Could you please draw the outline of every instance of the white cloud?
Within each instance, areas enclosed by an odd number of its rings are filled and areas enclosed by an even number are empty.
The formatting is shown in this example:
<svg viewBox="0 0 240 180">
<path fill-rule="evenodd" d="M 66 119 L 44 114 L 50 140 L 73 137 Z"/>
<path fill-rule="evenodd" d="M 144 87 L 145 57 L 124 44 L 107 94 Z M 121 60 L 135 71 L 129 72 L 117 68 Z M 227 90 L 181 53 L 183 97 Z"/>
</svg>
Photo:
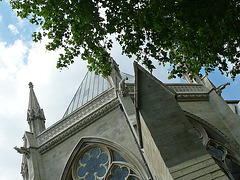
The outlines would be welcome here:
<svg viewBox="0 0 240 180">
<path fill-rule="evenodd" d="M 0 24 L 2 21 L 2 16 L 0 14 Z"/>
<path fill-rule="evenodd" d="M 16 35 L 19 33 L 18 29 L 16 28 L 17 27 L 12 24 L 11 23 L 8 27 L 13 34 Z"/>
<path fill-rule="evenodd" d="M 26 20 L 21 18 L 17 16 L 17 21 L 18 19 L 17 25 L 22 28 L 23 28 L 26 23 Z M 16 16 L 16 15 L 15 14 L 15 16 Z"/>
<path fill-rule="evenodd" d="M 15 146 L 22 146 L 22 137 L 24 132 L 29 130 L 28 124 L 26 120 L 26 115 L 29 95 L 28 82 L 33 82 L 35 92 L 41 107 L 44 110 L 46 118 L 46 126 L 48 127 L 57 121 L 62 117 L 70 102 L 74 94 L 81 82 L 87 70 L 86 67 L 87 63 L 77 58 L 75 59 L 75 63 L 68 68 L 70 69 L 63 69 L 60 73 L 60 70 L 56 69 L 56 63 L 59 55 L 59 51 L 53 52 L 49 52 L 45 50 L 45 45 L 49 40 L 43 39 L 40 43 L 24 42 L 20 40 L 15 41 L 13 45 L 7 47 L 7 43 L 0 42 L 0 88 L 0 124 L 0 160 L 5 163 L 0 163 L 0 180 L 18 180 L 22 179 L 20 174 L 21 156 L 12 148 Z M 132 67 L 132 61 L 122 56 L 117 56 L 118 52 L 118 49 L 114 49 L 113 53 L 116 57 L 122 71 L 133 74 Z M 30 43 L 31 47 L 26 46 L 26 43 Z"/>
<path fill-rule="evenodd" d="M 26 115 L 28 103 L 28 98 L 29 94 L 28 83 L 33 82 L 35 92 L 41 106 L 44 110 L 46 118 L 46 126 L 48 127 L 61 118 L 64 113 L 74 94 L 81 82 L 86 72 L 86 63 L 79 59 L 75 59 L 75 63 L 68 68 L 61 71 L 56 69 L 56 64 L 58 57 L 59 51 L 53 52 L 47 52 L 45 49 L 45 45 L 48 41 L 45 39 L 38 43 L 29 43 L 32 45 L 29 49 L 24 41 L 18 40 L 11 46 L 7 46 L 5 42 L 0 42 L 0 115 L 0 169 L 0 180 L 21 180 L 22 178 L 20 174 L 21 156 L 12 148 L 15 146 L 22 146 L 22 137 L 24 132 L 29 130 L 28 124 L 26 120 Z M 133 75 L 132 60 L 120 55 L 121 51 L 119 46 L 117 46 L 112 50 L 112 55 L 120 65 L 120 70 Z M 154 74 L 164 82 L 167 82 L 167 68 L 158 67 Z"/>
<path fill-rule="evenodd" d="M 0 42 L 0 103 L 0 138 L 0 159 L 2 163 L 0 163 L 0 180 L 18 180 L 22 179 L 20 174 L 21 156 L 12 148 L 15 146 L 22 146 L 22 137 L 24 132 L 29 130 L 28 124 L 26 120 L 26 115 L 28 103 L 28 98 L 29 94 L 28 83 L 32 80 L 35 92 L 41 106 L 44 110 L 46 118 L 46 125 L 47 127 L 51 125 L 62 117 L 76 90 L 86 72 L 86 63 L 76 59 L 75 63 L 68 69 L 60 71 L 56 69 L 56 64 L 59 52 L 47 52 L 45 49 L 46 40 L 44 40 L 40 43 L 34 44 L 29 49 L 22 40 L 18 40 L 11 46 L 7 46 L 7 43 Z"/>
</svg>

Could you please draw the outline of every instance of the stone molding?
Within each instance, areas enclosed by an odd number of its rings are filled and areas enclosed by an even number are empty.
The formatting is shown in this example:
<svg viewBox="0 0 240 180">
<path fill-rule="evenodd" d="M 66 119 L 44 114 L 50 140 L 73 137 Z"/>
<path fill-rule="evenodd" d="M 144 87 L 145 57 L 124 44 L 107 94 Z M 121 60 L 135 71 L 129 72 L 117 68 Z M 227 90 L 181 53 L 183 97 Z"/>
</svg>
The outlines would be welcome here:
<svg viewBox="0 0 240 180">
<path fill-rule="evenodd" d="M 177 101 L 205 101 L 209 100 L 209 91 L 206 87 L 201 84 L 166 84 L 168 88 L 169 88 L 176 92 L 176 97 Z"/>
<path fill-rule="evenodd" d="M 69 179 L 68 178 L 71 172 L 72 174 L 72 169 L 74 166 L 74 164 L 78 163 L 79 158 L 83 152 L 84 152 L 88 149 L 92 148 L 97 147 L 105 149 L 107 148 L 111 150 L 113 150 L 121 155 L 127 161 L 126 165 L 137 172 L 138 176 L 142 177 L 140 178 L 142 179 L 146 179 L 146 180 L 150 179 L 145 167 L 145 164 L 140 161 L 135 154 L 131 154 L 133 153 L 121 145 L 117 143 L 104 138 L 100 138 L 91 136 L 87 136 L 85 137 L 81 137 L 81 138 L 71 153 L 69 158 L 67 161 L 64 169 L 61 176 L 61 180 Z"/>
<path fill-rule="evenodd" d="M 230 145 L 231 147 L 230 149 L 236 152 L 238 152 L 240 150 L 240 146 L 237 144 L 230 138 L 226 135 L 219 129 L 213 125 L 197 116 L 193 114 L 186 111 L 183 111 L 188 119 L 190 120 L 190 124 L 191 122 L 194 126 L 194 120 L 197 124 L 198 122 L 202 127 L 202 125 L 208 127 L 217 133 L 221 138 L 222 139 Z M 224 142 L 223 144 L 225 144 Z"/>
<path fill-rule="evenodd" d="M 43 154 L 57 145 L 66 139 L 70 137 L 84 128 L 94 122 L 101 117 L 101 116 L 117 107 L 119 103 L 119 101 L 117 98 L 111 101 L 106 104 L 105 104 L 100 108 L 91 114 L 90 113 L 87 117 L 81 118 L 80 116 L 80 118 L 77 123 L 76 123 L 67 129 L 58 134 L 54 137 L 40 146 L 39 150 L 41 154 Z"/>
<path fill-rule="evenodd" d="M 180 83 L 182 84 L 166 84 L 167 86 L 168 87 L 177 93 L 207 93 L 210 91 L 201 84 L 186 84 Z"/>
<path fill-rule="evenodd" d="M 113 107 L 111 106 L 113 106 L 118 103 L 117 97 L 114 89 L 112 88 L 110 89 L 99 96 L 78 109 L 62 119 L 44 131 L 37 137 L 38 145 L 41 146 L 50 141 L 54 138 L 54 139 L 61 134 L 73 126 L 75 126 L 78 122 L 82 121 L 86 122 L 83 124 L 89 124 L 86 120 L 86 119 L 90 120 L 93 117 L 95 117 L 95 113 L 98 116 L 106 111 L 107 111 Z M 91 117 L 90 119 L 88 118 Z"/>
<path fill-rule="evenodd" d="M 198 93 L 194 94 L 177 94 L 176 97 L 177 101 L 205 101 L 209 100 L 209 94 L 205 93 L 200 94 Z"/>
<path fill-rule="evenodd" d="M 201 84 L 165 84 L 167 87 L 175 92 L 176 92 L 176 97 L 177 101 L 205 101 L 209 100 L 209 90 Z M 134 95 L 134 84 L 127 84 L 128 91 L 130 95 Z"/>
</svg>

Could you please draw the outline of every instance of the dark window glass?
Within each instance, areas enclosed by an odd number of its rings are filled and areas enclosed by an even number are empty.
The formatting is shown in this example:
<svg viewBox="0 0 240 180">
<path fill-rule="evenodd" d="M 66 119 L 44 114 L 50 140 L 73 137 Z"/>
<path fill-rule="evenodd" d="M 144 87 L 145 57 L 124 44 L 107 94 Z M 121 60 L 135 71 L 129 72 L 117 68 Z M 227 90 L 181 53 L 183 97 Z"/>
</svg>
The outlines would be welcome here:
<svg viewBox="0 0 240 180">
<path fill-rule="evenodd" d="M 104 153 L 103 152 L 105 151 L 98 149 L 100 148 L 95 148 L 85 153 L 81 159 L 80 162 L 78 170 L 78 176 L 82 178 L 85 177 L 87 178 L 85 179 L 94 180 L 96 175 L 98 177 L 102 177 L 105 175 L 106 171 L 106 167 L 102 166 L 108 162 L 108 156 Z"/>
<path fill-rule="evenodd" d="M 124 158 L 114 151 L 113 152 L 113 157 L 114 161 L 120 161 L 127 162 Z"/>
<path fill-rule="evenodd" d="M 240 166 L 232 160 L 230 158 L 226 157 L 225 161 L 228 168 L 231 174 L 235 180 L 239 180 L 240 178 Z"/>
<path fill-rule="evenodd" d="M 111 176 L 110 180 L 123 180 L 128 176 L 129 172 L 130 171 L 126 168 L 125 167 L 121 168 L 118 166 L 114 169 L 112 177 Z"/>
<path fill-rule="evenodd" d="M 224 157 L 223 158 L 224 152 L 220 149 L 213 147 L 215 146 L 209 145 L 208 149 L 208 153 L 213 157 L 221 161 L 222 161 Z"/>
</svg>

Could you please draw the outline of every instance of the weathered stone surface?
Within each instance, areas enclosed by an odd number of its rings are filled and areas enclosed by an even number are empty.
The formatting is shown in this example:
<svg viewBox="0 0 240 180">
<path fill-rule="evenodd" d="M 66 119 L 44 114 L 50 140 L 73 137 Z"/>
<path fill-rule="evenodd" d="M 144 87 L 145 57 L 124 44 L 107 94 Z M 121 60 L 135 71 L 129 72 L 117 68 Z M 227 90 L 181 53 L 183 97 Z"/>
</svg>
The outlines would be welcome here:
<svg viewBox="0 0 240 180">
<path fill-rule="evenodd" d="M 65 141 L 42 155 L 43 162 L 45 167 L 49 167 L 45 170 L 47 179 L 60 179 L 64 168 L 68 159 L 77 143 L 79 142 L 82 137 L 93 137 L 93 135 L 97 137 L 103 138 L 117 143 L 128 150 L 133 153 L 138 160 L 143 163 L 140 153 L 132 135 L 127 124 L 122 112 L 119 108 L 117 108 L 110 112 L 82 130 L 76 134 L 69 138 L 65 140 Z"/>
<path fill-rule="evenodd" d="M 146 124 L 157 147 L 160 151 L 161 156 L 168 167 L 172 167 L 181 163 L 185 161 L 190 160 L 203 155 L 208 154 L 204 147 L 200 142 L 197 136 L 194 134 L 192 126 L 184 114 L 182 110 L 175 99 L 175 95 L 163 84 L 159 81 L 153 77 L 141 68 L 136 70 L 137 76 L 137 80 L 136 84 L 138 91 L 137 90 L 138 106 L 139 110 Z"/>
<path fill-rule="evenodd" d="M 216 92 L 216 88 L 206 76 L 201 80 L 198 76 L 196 81 L 189 80 L 190 84 L 164 84 L 158 80 L 142 68 L 135 64 L 135 87 L 133 82 L 125 82 L 121 75 L 116 63 L 113 63 L 113 73 L 108 77 L 111 87 L 72 112 L 45 130 L 41 125 L 45 118 L 35 97 L 33 90 L 31 90 L 29 110 L 33 113 L 28 115 L 28 119 L 31 124 L 31 131 L 24 134 L 24 146 L 16 149 L 23 157 L 21 172 L 25 180 L 65 180 L 80 179 L 72 173 L 72 167 L 76 165 L 75 170 L 79 162 L 80 153 L 86 153 L 88 147 L 111 147 L 128 161 L 123 163 L 128 164 L 132 175 L 144 180 L 168 180 L 177 179 L 182 180 L 199 179 L 216 179 L 223 180 L 228 179 L 217 164 L 226 169 L 225 158 L 232 158 L 232 163 L 240 163 L 240 150 L 239 146 L 240 138 L 240 117 L 236 115 Z M 35 108 L 39 111 L 31 110 Z M 109 151 L 111 155 L 114 153 Z M 132 173 L 136 170 L 136 174 Z"/>
</svg>

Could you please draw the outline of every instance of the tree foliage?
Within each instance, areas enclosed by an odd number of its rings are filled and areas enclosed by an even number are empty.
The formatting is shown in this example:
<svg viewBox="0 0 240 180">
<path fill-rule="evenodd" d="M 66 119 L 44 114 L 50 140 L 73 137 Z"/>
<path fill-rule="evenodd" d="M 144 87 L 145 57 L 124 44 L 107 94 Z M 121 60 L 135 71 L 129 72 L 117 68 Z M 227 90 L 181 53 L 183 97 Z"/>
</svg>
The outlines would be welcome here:
<svg viewBox="0 0 240 180">
<path fill-rule="evenodd" d="M 111 57 L 109 52 L 113 46 L 113 42 L 110 35 L 115 35 L 117 42 L 122 46 L 122 53 L 130 57 L 135 56 L 137 61 L 141 61 L 150 71 L 155 68 L 152 63 L 152 59 L 156 59 L 159 63 L 164 65 L 169 62 L 172 66 L 170 77 L 180 76 L 186 72 L 193 75 L 198 74 L 203 67 L 206 72 L 212 72 L 217 66 L 222 73 L 226 72 L 233 78 L 240 73 L 240 51 L 239 47 L 240 37 L 240 2 L 237 0 L 135 0 L 11 0 L 12 8 L 17 10 L 17 14 L 22 18 L 27 18 L 33 24 L 42 26 L 42 31 L 33 33 L 34 41 L 39 41 L 45 36 L 52 40 L 45 48 L 49 50 L 55 50 L 59 48 L 64 48 L 64 53 L 60 57 L 57 63 L 58 68 L 66 67 L 73 62 L 73 58 L 80 55 L 83 60 L 87 60 L 89 64 L 89 69 L 107 76 L 111 71 Z"/>
</svg>

